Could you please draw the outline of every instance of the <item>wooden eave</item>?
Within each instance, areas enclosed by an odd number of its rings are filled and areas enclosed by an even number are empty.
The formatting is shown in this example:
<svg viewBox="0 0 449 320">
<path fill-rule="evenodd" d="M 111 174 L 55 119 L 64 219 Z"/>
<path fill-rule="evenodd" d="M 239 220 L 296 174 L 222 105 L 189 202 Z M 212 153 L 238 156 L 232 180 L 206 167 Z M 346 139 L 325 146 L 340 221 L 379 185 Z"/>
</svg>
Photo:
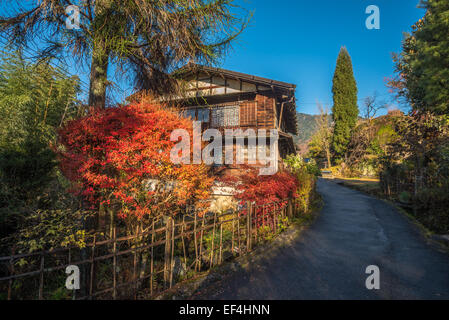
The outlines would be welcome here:
<svg viewBox="0 0 449 320">
<path fill-rule="evenodd" d="M 194 75 L 200 72 L 204 72 L 211 75 L 215 75 L 223 77 L 233 78 L 237 80 L 240 80 L 257 85 L 263 85 L 267 86 L 271 88 L 275 88 L 288 91 L 294 91 L 296 89 L 296 85 L 284 82 L 261 77 L 238 72 L 224 69 L 206 66 L 195 64 L 189 64 L 179 69 L 176 73 L 180 75 L 182 78 L 188 75 Z"/>
</svg>

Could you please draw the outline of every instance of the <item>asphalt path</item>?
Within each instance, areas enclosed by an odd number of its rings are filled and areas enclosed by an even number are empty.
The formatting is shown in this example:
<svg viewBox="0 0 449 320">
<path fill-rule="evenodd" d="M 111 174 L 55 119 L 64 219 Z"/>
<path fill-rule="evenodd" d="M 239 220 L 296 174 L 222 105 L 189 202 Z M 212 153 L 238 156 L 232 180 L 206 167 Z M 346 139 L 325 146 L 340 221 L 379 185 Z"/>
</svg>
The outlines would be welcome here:
<svg viewBox="0 0 449 320">
<path fill-rule="evenodd" d="M 237 271 L 213 287 L 213 292 L 199 299 L 250 299 L 282 299 L 286 300 L 301 299 L 449 299 L 449 254 L 428 242 L 416 226 L 394 208 L 385 202 L 327 180 L 319 179 L 318 190 L 324 199 L 324 205 L 316 221 L 295 240 L 292 245 L 278 250 L 273 254 L 267 253 L 262 262 L 250 266 L 248 270 Z M 380 289 L 367 290 L 366 285 L 367 274 L 365 269 L 371 265 L 378 266 L 380 273 Z"/>
</svg>

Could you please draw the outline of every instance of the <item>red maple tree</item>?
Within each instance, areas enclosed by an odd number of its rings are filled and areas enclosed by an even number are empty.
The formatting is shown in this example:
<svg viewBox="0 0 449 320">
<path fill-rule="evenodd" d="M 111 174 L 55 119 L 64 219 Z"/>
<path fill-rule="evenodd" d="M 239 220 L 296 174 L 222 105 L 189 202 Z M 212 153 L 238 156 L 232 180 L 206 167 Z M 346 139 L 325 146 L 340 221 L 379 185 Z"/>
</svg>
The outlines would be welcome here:
<svg viewBox="0 0 449 320">
<path fill-rule="evenodd" d="M 170 141 L 171 132 L 176 129 L 185 129 L 192 135 L 192 122 L 181 117 L 175 112 L 161 106 L 147 103 L 128 105 L 93 111 L 84 117 L 67 123 L 59 132 L 59 150 L 61 168 L 66 177 L 74 183 L 73 192 L 82 196 L 92 209 L 98 209 L 102 205 L 114 210 L 118 216 L 123 218 L 130 217 L 158 217 L 162 215 L 175 215 L 185 209 L 187 205 L 201 204 L 203 200 L 208 199 L 213 179 L 209 177 L 207 167 L 203 165 L 175 165 L 170 159 L 170 151 L 177 142 Z"/>
</svg>

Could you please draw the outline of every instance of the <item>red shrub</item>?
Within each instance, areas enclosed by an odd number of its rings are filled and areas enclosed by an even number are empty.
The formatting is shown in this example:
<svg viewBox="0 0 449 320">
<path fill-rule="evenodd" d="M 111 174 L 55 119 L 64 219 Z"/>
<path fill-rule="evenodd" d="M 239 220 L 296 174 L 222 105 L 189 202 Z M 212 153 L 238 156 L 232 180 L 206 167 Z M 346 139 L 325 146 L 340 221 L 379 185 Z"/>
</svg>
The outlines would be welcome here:
<svg viewBox="0 0 449 320">
<path fill-rule="evenodd" d="M 238 193 L 236 197 L 241 200 L 255 202 L 257 206 L 273 202 L 277 202 L 295 197 L 297 186 L 297 181 L 294 176 L 287 172 L 279 172 L 273 175 L 262 176 L 258 175 L 258 170 L 254 169 L 255 170 L 250 169 L 247 173 L 241 177 L 241 183 L 237 185 Z"/>
<path fill-rule="evenodd" d="M 286 206 L 288 199 L 294 199 L 297 195 L 298 182 L 295 176 L 286 171 L 277 173 L 273 175 L 259 175 L 259 168 L 247 167 L 245 173 L 235 177 L 229 177 L 222 180 L 224 184 L 234 187 L 236 190 L 235 198 L 239 199 L 241 205 L 245 205 L 248 201 L 256 205 L 256 215 L 260 217 L 260 221 L 265 221 L 261 216 L 272 214 L 277 210 L 284 208 Z M 242 210 L 242 214 L 246 214 L 246 210 Z"/>
</svg>

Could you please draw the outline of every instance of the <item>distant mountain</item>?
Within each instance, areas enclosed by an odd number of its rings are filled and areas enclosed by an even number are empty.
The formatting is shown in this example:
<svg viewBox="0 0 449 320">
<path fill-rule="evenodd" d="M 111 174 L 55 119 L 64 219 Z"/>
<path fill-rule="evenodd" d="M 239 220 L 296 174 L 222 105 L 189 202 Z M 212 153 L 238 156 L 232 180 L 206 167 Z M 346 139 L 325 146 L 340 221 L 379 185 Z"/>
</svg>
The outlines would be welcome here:
<svg viewBox="0 0 449 320">
<path fill-rule="evenodd" d="M 294 136 L 294 140 L 295 144 L 299 147 L 300 153 L 303 154 L 307 153 L 308 149 L 308 145 L 311 139 L 314 134 L 318 129 L 317 122 L 319 115 L 312 115 L 298 112 L 297 117 L 298 135 Z M 329 116 L 329 122 L 331 119 Z"/>
<path fill-rule="evenodd" d="M 297 113 L 297 119 L 298 135 L 294 137 L 294 140 L 296 144 L 300 143 L 300 144 L 308 142 L 315 132 L 316 132 L 317 128 L 317 121 L 318 115 L 312 115 L 301 113 Z"/>
<path fill-rule="evenodd" d="M 319 115 L 313 115 L 302 113 L 297 112 L 297 117 L 298 135 L 294 135 L 293 137 L 295 145 L 297 145 L 299 150 L 300 150 L 300 154 L 305 155 L 308 151 L 308 145 L 312 137 L 318 129 L 317 122 Z M 392 117 L 404 115 L 404 113 L 398 110 L 390 110 L 387 115 L 377 117 L 376 121 L 382 124 L 387 118 L 387 122 Z M 329 123 L 332 124 L 332 117 L 333 116 L 329 115 Z M 363 118 L 359 116 L 358 120 L 363 120 Z"/>
</svg>

